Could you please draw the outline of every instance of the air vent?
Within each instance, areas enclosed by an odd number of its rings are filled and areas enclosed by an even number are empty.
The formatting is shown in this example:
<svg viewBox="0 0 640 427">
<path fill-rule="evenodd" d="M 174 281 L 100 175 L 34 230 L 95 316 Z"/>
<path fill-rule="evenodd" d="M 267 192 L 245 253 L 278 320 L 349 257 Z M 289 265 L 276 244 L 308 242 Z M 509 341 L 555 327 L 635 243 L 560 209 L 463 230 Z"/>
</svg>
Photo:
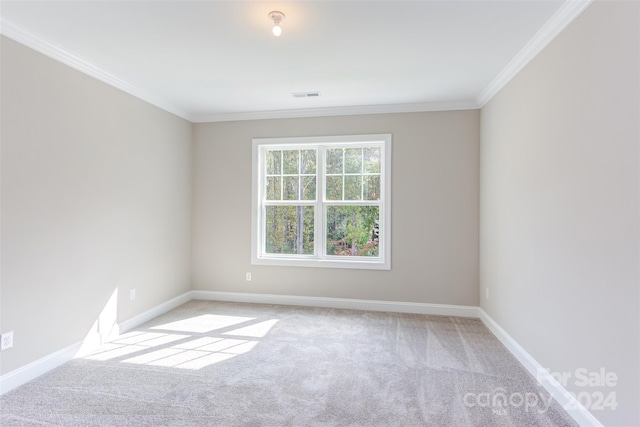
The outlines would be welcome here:
<svg viewBox="0 0 640 427">
<path fill-rule="evenodd" d="M 320 95 L 320 93 L 316 91 L 312 92 L 300 92 L 292 93 L 292 96 L 298 98 L 317 97 L 321 96 Z"/>
</svg>

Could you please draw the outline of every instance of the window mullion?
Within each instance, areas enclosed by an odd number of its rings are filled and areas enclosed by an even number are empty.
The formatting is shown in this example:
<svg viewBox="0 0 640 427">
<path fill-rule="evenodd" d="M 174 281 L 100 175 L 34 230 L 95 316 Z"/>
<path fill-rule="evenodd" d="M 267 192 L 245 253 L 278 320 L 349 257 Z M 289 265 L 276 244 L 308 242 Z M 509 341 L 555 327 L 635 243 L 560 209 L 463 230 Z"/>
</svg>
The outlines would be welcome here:
<svg viewBox="0 0 640 427">
<path fill-rule="evenodd" d="M 325 164 L 326 148 L 323 146 L 317 146 L 316 162 L 316 201 L 315 216 L 314 241 L 317 257 L 322 258 L 326 256 L 325 251 L 326 245 L 324 241 L 325 239 L 325 214 L 324 210 L 325 188 Z"/>
<path fill-rule="evenodd" d="M 253 180 L 252 247 L 252 263 L 271 265 L 296 265 L 313 267 L 390 269 L 389 231 L 390 227 L 390 172 L 391 136 L 386 134 L 327 137 L 253 139 L 253 172 L 259 176 Z M 313 232 L 313 247 L 305 247 L 305 254 L 313 248 L 313 255 L 298 254 L 296 248 L 296 220 L 301 213 L 292 206 L 306 206 L 305 212 L 314 207 L 314 222 L 312 229 L 304 228 L 305 240 Z M 357 161 L 355 157 L 360 150 L 361 171 L 351 170 L 347 174 L 346 161 L 346 150 L 350 150 L 350 160 Z M 303 153 L 314 154 L 307 150 L 315 150 L 316 171 L 303 170 L 306 163 Z M 290 167 L 293 156 L 297 155 L 297 174 L 284 173 L 285 153 Z M 372 233 L 370 222 L 374 220 L 378 221 L 380 233 L 378 237 L 365 238 L 364 232 Z M 349 189 L 356 190 L 356 175 L 359 179 L 360 188 L 359 201 L 356 193 L 350 192 L 348 201 L 346 179 L 349 178 Z M 328 181 L 328 161 L 334 168 L 340 162 L 341 169 L 334 171 L 332 180 Z M 289 199 L 297 176 L 297 197 L 291 200 L 284 200 L 285 191 Z M 332 194 L 341 191 L 339 200 L 328 200 L 327 188 L 332 189 Z M 311 185 L 315 186 L 315 198 L 309 199 L 310 194 Z M 278 161 L 280 170 L 270 170 Z M 373 172 L 378 163 L 380 167 L 380 172 Z M 374 197 L 378 200 L 364 200 Z M 379 198 L 375 197 L 377 190 Z"/>
<path fill-rule="evenodd" d="M 315 206 L 315 202 L 314 201 L 296 200 L 285 200 L 283 201 L 272 200 L 268 201 L 265 201 L 264 204 L 266 206 Z"/>
<path fill-rule="evenodd" d="M 284 169 L 284 150 L 281 150 L 280 153 L 281 158 L 280 161 L 279 182 L 280 180 L 280 200 L 284 199 L 283 195 L 284 191 L 284 183 L 283 179 Z"/>
<path fill-rule="evenodd" d="M 258 256 L 265 253 L 264 239 L 265 241 L 264 231 L 266 227 L 264 207 L 264 202 L 266 190 L 267 175 L 266 160 L 266 151 L 264 147 L 260 147 L 257 152 L 258 160 L 258 166 L 259 172 L 257 188 L 257 195 L 258 203 L 257 210 L 258 228 L 256 232 L 258 239 Z M 256 223 L 251 225 L 255 227 Z"/>
<path fill-rule="evenodd" d="M 365 149 L 361 148 L 361 163 L 360 180 L 360 184 L 361 196 L 360 200 L 364 200 L 364 150 Z"/>
<path fill-rule="evenodd" d="M 345 173 L 345 150 L 346 149 L 342 148 L 342 200 L 345 200 L 345 182 L 346 178 Z"/>
<path fill-rule="evenodd" d="M 330 206 L 381 206 L 382 204 L 380 200 L 331 200 L 326 202 L 325 201 L 325 205 Z"/>
<path fill-rule="evenodd" d="M 297 198 L 298 200 L 302 200 L 302 179 L 303 179 L 301 175 L 302 171 L 302 151 L 298 150 L 298 179 Z"/>
</svg>

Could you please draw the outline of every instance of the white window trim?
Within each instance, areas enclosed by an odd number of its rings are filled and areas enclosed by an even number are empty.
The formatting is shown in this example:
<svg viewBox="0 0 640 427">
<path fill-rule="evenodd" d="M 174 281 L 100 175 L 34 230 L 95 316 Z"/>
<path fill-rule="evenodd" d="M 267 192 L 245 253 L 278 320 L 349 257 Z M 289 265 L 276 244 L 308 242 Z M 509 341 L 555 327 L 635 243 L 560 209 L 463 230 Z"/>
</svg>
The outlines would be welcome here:
<svg viewBox="0 0 640 427">
<path fill-rule="evenodd" d="M 391 134 L 371 134 L 367 135 L 332 136 L 322 137 L 264 138 L 256 138 L 252 140 L 252 189 L 251 260 L 252 264 L 261 265 L 340 268 L 386 270 L 391 270 L 391 147 L 392 139 Z M 321 258 L 316 255 L 296 255 L 262 254 L 263 233 L 260 226 L 261 220 L 261 192 L 263 188 L 260 159 L 260 151 L 262 147 L 272 148 L 279 146 L 312 144 L 319 145 L 329 145 L 339 143 L 355 146 L 370 143 L 381 143 L 381 172 L 383 176 L 381 180 L 380 221 L 379 256 L 373 259 L 366 259 L 366 257 L 345 257 L 329 255 Z M 315 228 L 316 236 L 323 229 L 325 211 L 319 213 L 317 217 L 322 217 L 320 221 L 316 221 Z M 324 159 L 318 156 L 317 162 L 318 172 L 318 181 L 322 181 L 324 163 Z M 317 182 L 317 197 L 322 197 L 324 183 Z M 361 203 L 358 201 L 350 201 L 346 204 L 351 205 Z M 363 200 L 362 204 L 371 204 Z"/>
</svg>

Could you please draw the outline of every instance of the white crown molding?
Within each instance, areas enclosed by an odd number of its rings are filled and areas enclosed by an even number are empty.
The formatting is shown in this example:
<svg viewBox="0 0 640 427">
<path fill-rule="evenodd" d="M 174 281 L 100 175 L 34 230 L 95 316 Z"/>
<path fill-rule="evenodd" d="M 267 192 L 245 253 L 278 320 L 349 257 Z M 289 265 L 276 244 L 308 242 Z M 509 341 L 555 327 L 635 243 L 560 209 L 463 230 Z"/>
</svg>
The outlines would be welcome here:
<svg viewBox="0 0 640 427">
<path fill-rule="evenodd" d="M 1 34 L 88 75 L 162 109 L 194 123 L 275 119 L 358 115 L 465 110 L 481 108 L 570 23 L 591 4 L 594 0 L 567 0 L 563 5 L 552 17 L 490 83 L 480 94 L 475 101 L 432 102 L 319 108 L 286 110 L 245 112 L 204 114 L 192 114 L 129 83 L 100 68 L 71 52 L 49 42 L 40 36 L 25 30 L 0 16 L 0 34 Z"/>
<path fill-rule="evenodd" d="M 549 393 L 567 412 L 580 426 L 603 427 L 603 425 L 568 392 L 554 377 L 522 347 L 493 319 L 481 308 L 478 308 L 479 318 L 485 325 L 525 368 Z"/>
<path fill-rule="evenodd" d="M 153 105 L 194 123 L 293 118 L 334 116 L 353 115 L 445 111 L 479 109 L 478 104 L 474 101 L 433 102 L 336 107 L 267 111 L 220 113 L 194 115 L 127 82 L 91 63 L 74 53 L 58 46 L 46 40 L 37 34 L 30 32 L 0 16 L 0 34 L 37 51 L 88 75 Z"/>
<path fill-rule="evenodd" d="M 194 115 L 127 82 L 91 63 L 76 54 L 51 43 L 40 36 L 26 30 L 0 16 L 0 34 L 37 51 L 60 62 L 153 105 L 194 123 L 235 121 L 269 119 L 297 118 L 373 114 L 403 113 L 478 109 L 479 105 L 474 101 L 433 102 L 377 105 L 353 106 L 287 110 L 244 112 L 204 114 Z"/>
<path fill-rule="evenodd" d="M 481 108 L 489 101 L 539 53 L 554 39 L 576 18 L 594 1 L 592 0 L 567 0 L 555 14 L 550 19 L 502 70 L 479 95 L 477 99 L 477 104 Z"/>
<path fill-rule="evenodd" d="M 7 20 L 3 17 L 0 17 L 0 34 L 9 38 L 32 49 L 105 83 L 155 106 L 187 120 L 191 121 L 190 115 L 185 111 L 166 101 L 146 92 L 135 86 L 92 64 L 74 53 L 64 49 L 49 42 L 40 36 L 25 30 L 17 25 Z"/>
<path fill-rule="evenodd" d="M 404 113 L 442 111 L 467 110 L 480 109 L 475 101 L 453 101 L 451 102 L 433 102 L 417 103 L 373 105 L 319 108 L 307 109 L 262 111 L 250 112 L 210 114 L 194 115 L 192 122 L 197 123 L 252 120 L 300 118 L 376 114 Z"/>
</svg>

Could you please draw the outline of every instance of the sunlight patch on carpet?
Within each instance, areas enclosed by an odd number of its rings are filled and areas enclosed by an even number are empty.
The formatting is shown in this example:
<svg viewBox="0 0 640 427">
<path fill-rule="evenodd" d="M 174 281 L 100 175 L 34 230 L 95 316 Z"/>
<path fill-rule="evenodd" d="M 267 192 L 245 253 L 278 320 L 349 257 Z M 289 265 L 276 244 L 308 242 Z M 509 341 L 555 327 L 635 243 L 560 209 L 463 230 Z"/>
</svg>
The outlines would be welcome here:
<svg viewBox="0 0 640 427">
<path fill-rule="evenodd" d="M 204 315 L 198 316 L 157 326 L 150 328 L 156 330 L 162 329 L 164 330 L 197 333 L 206 333 L 253 320 L 255 318 L 245 317 L 206 314 Z"/>
<path fill-rule="evenodd" d="M 120 363 L 197 370 L 249 352 L 254 349 L 261 339 L 265 337 L 278 322 L 277 319 L 260 320 L 253 317 L 205 314 L 150 327 L 147 331 L 133 331 L 122 335 L 111 342 L 105 344 L 97 351 L 83 358 L 98 361 L 106 361 L 118 359 Z"/>
<path fill-rule="evenodd" d="M 223 335 L 232 335 L 250 337 L 260 338 L 266 336 L 271 329 L 278 321 L 276 318 L 272 320 L 264 321 L 256 324 L 244 327 L 227 332 L 223 333 Z"/>
</svg>

